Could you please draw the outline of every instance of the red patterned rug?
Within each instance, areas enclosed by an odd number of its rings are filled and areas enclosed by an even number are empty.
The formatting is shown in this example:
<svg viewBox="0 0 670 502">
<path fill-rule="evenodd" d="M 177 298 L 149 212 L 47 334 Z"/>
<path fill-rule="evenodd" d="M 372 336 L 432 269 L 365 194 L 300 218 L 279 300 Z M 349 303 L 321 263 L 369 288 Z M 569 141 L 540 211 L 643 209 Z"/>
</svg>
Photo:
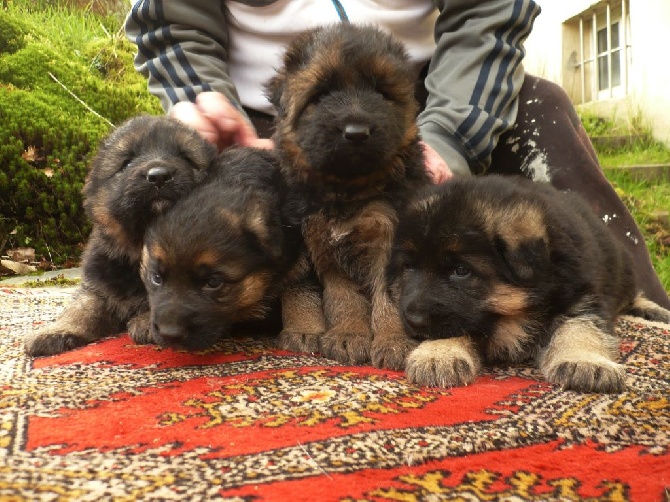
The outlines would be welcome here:
<svg viewBox="0 0 670 502">
<path fill-rule="evenodd" d="M 561 500 L 670 500 L 670 327 L 627 317 L 620 321 L 622 359 L 627 366 L 629 391 L 621 395 L 594 395 L 565 392 L 540 380 L 537 371 L 525 367 L 493 368 L 468 387 L 449 389 L 420 388 L 407 384 L 402 374 L 365 367 L 347 367 L 313 356 L 274 350 L 271 338 L 240 336 L 221 343 L 216 349 L 194 354 L 134 345 L 127 336 L 110 339 L 63 355 L 32 360 L 22 353 L 22 336 L 35 325 L 52 320 L 71 297 L 71 290 L 0 289 L 0 500 L 159 500 L 304 501 Z"/>
</svg>

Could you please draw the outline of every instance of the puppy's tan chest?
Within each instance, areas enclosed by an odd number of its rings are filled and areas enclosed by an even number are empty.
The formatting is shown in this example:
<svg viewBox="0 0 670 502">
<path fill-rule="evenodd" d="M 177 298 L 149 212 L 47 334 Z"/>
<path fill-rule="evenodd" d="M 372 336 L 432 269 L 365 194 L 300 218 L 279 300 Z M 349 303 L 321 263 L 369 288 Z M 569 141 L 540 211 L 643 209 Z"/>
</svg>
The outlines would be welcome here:
<svg viewBox="0 0 670 502">
<path fill-rule="evenodd" d="M 346 271 L 350 275 L 358 275 L 360 271 L 375 268 L 379 261 L 385 258 L 390 248 L 394 229 L 397 221 L 395 211 L 387 202 L 373 202 L 346 218 L 331 213 L 319 212 L 307 218 L 304 227 L 305 241 L 317 269 L 322 271 L 334 267 Z"/>
</svg>

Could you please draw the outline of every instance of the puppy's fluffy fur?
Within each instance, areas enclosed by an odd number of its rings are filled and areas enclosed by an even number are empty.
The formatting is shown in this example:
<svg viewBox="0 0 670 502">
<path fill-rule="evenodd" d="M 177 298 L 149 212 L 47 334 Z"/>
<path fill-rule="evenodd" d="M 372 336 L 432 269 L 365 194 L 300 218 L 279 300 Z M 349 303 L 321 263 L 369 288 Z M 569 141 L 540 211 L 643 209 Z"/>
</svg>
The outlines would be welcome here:
<svg viewBox="0 0 670 502">
<path fill-rule="evenodd" d="M 547 185 L 516 177 L 486 176 L 454 180 L 425 192 L 410 203 L 402 215 L 388 272 L 393 295 L 399 302 L 405 329 L 412 338 L 425 341 L 409 355 L 406 369 L 409 379 L 420 384 L 446 386 L 469 384 L 474 380 L 484 361 L 519 362 L 532 357 L 547 379 L 568 389 L 589 392 L 621 392 L 625 387 L 624 368 L 615 362 L 619 350 L 614 328 L 615 317 L 621 312 L 633 313 L 650 319 L 670 322 L 670 313 L 645 299 L 637 292 L 630 255 L 578 195 L 560 192 Z"/>
<path fill-rule="evenodd" d="M 146 233 L 142 262 L 142 278 L 147 288 L 151 310 L 150 322 L 135 340 L 139 342 L 150 342 L 192 350 L 206 349 L 229 333 L 234 323 L 264 318 L 282 288 L 282 283 L 296 264 L 302 245 L 299 227 L 288 227 L 282 217 L 283 192 L 277 157 L 269 151 L 241 147 L 228 149 L 221 153 L 208 181 L 181 200 L 166 214 L 158 218 Z"/>
<path fill-rule="evenodd" d="M 25 348 L 28 354 L 35 356 L 56 354 L 126 330 L 128 321 L 146 314 L 148 307 L 145 290 L 139 275 L 139 264 L 145 229 L 156 216 L 166 211 L 179 199 L 205 179 L 207 172 L 216 156 L 216 149 L 191 129 L 170 118 L 153 116 L 141 116 L 129 120 L 108 136 L 100 146 L 92 162 L 83 191 L 85 208 L 93 226 L 83 257 L 83 273 L 81 287 L 77 297 L 54 322 L 29 335 L 25 342 Z"/>
<path fill-rule="evenodd" d="M 295 288 L 295 297 L 285 296 L 284 303 L 293 305 L 297 317 L 306 316 L 308 304 L 311 322 L 298 329 L 285 316 L 285 328 L 280 338 L 280 346 L 291 350 L 320 351 L 322 355 L 346 363 L 361 364 L 371 361 L 375 366 L 397 368 L 404 365 L 404 356 L 413 344 L 404 336 L 397 309 L 389 300 L 384 282 L 384 272 L 396 223 L 396 208 L 408 193 L 428 182 L 416 125 L 417 104 L 415 100 L 413 71 L 403 46 L 389 35 L 373 27 L 341 23 L 305 32 L 289 45 L 278 73 L 268 85 L 268 93 L 277 110 L 275 141 L 281 156 L 283 173 L 294 194 L 294 206 L 299 207 L 305 244 L 323 288 L 323 312 L 325 316 L 325 333 L 314 336 L 324 325 L 315 311 L 320 305 L 310 290 Z"/>
</svg>

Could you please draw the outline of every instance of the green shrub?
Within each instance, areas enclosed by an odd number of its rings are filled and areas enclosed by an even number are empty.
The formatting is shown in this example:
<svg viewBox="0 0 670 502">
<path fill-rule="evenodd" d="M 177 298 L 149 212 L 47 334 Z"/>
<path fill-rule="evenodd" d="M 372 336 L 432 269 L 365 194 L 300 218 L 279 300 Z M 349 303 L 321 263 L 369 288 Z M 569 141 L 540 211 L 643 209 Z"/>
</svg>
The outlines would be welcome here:
<svg viewBox="0 0 670 502">
<path fill-rule="evenodd" d="M 27 246 L 35 248 L 37 257 L 56 265 L 77 262 L 91 227 L 83 211 L 81 193 L 89 162 L 102 138 L 109 133 L 113 124 L 119 124 L 131 116 L 143 113 L 162 113 L 158 101 L 147 93 L 145 80 L 131 69 L 134 47 L 119 35 L 109 35 L 104 33 L 77 34 L 77 40 L 87 40 L 83 46 L 69 47 L 66 42 L 75 38 L 51 39 L 50 34 L 59 31 L 32 21 L 29 11 L 11 8 L 6 11 L 0 10 L 0 113 L 0 244 L 6 248 Z M 64 11 L 50 14 L 66 25 L 69 13 Z"/>
</svg>

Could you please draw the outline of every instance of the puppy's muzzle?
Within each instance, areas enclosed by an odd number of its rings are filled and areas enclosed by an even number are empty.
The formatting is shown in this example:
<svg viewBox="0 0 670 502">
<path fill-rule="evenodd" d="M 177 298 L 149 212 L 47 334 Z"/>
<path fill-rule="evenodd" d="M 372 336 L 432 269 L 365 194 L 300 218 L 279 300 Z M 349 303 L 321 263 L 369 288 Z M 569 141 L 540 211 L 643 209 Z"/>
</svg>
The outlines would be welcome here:
<svg viewBox="0 0 670 502">
<path fill-rule="evenodd" d="M 165 185 L 168 181 L 172 179 L 172 172 L 168 169 L 162 166 L 156 166 L 158 167 L 153 167 L 147 172 L 146 177 L 147 181 L 155 185 L 159 188 Z"/>
<path fill-rule="evenodd" d="M 346 124 L 343 130 L 343 137 L 345 140 L 357 143 L 363 142 L 369 139 L 371 131 L 369 126 L 365 124 L 355 123 Z"/>
<path fill-rule="evenodd" d="M 407 325 L 415 331 L 420 332 L 424 331 L 429 327 L 430 323 L 429 314 L 423 309 L 417 308 L 413 301 L 404 306 L 402 313 Z"/>
<path fill-rule="evenodd" d="M 430 333 L 434 319 L 432 317 L 433 309 L 431 304 L 423 297 L 421 293 L 426 285 L 426 278 L 415 272 L 410 274 L 404 287 L 400 299 L 400 313 L 408 335 L 416 339 L 425 339 L 430 337 Z"/>
<path fill-rule="evenodd" d="M 173 345 L 180 345 L 186 338 L 187 332 L 181 325 L 174 323 L 154 323 L 153 329 L 156 336 L 162 344 Z"/>
<path fill-rule="evenodd" d="M 191 314 L 175 306 L 175 301 L 168 303 L 162 303 L 160 307 L 156 306 L 152 307 L 152 334 L 156 342 L 162 346 L 168 345 L 173 346 L 178 345 L 182 345 L 186 339 L 188 334 L 189 319 Z"/>
</svg>

